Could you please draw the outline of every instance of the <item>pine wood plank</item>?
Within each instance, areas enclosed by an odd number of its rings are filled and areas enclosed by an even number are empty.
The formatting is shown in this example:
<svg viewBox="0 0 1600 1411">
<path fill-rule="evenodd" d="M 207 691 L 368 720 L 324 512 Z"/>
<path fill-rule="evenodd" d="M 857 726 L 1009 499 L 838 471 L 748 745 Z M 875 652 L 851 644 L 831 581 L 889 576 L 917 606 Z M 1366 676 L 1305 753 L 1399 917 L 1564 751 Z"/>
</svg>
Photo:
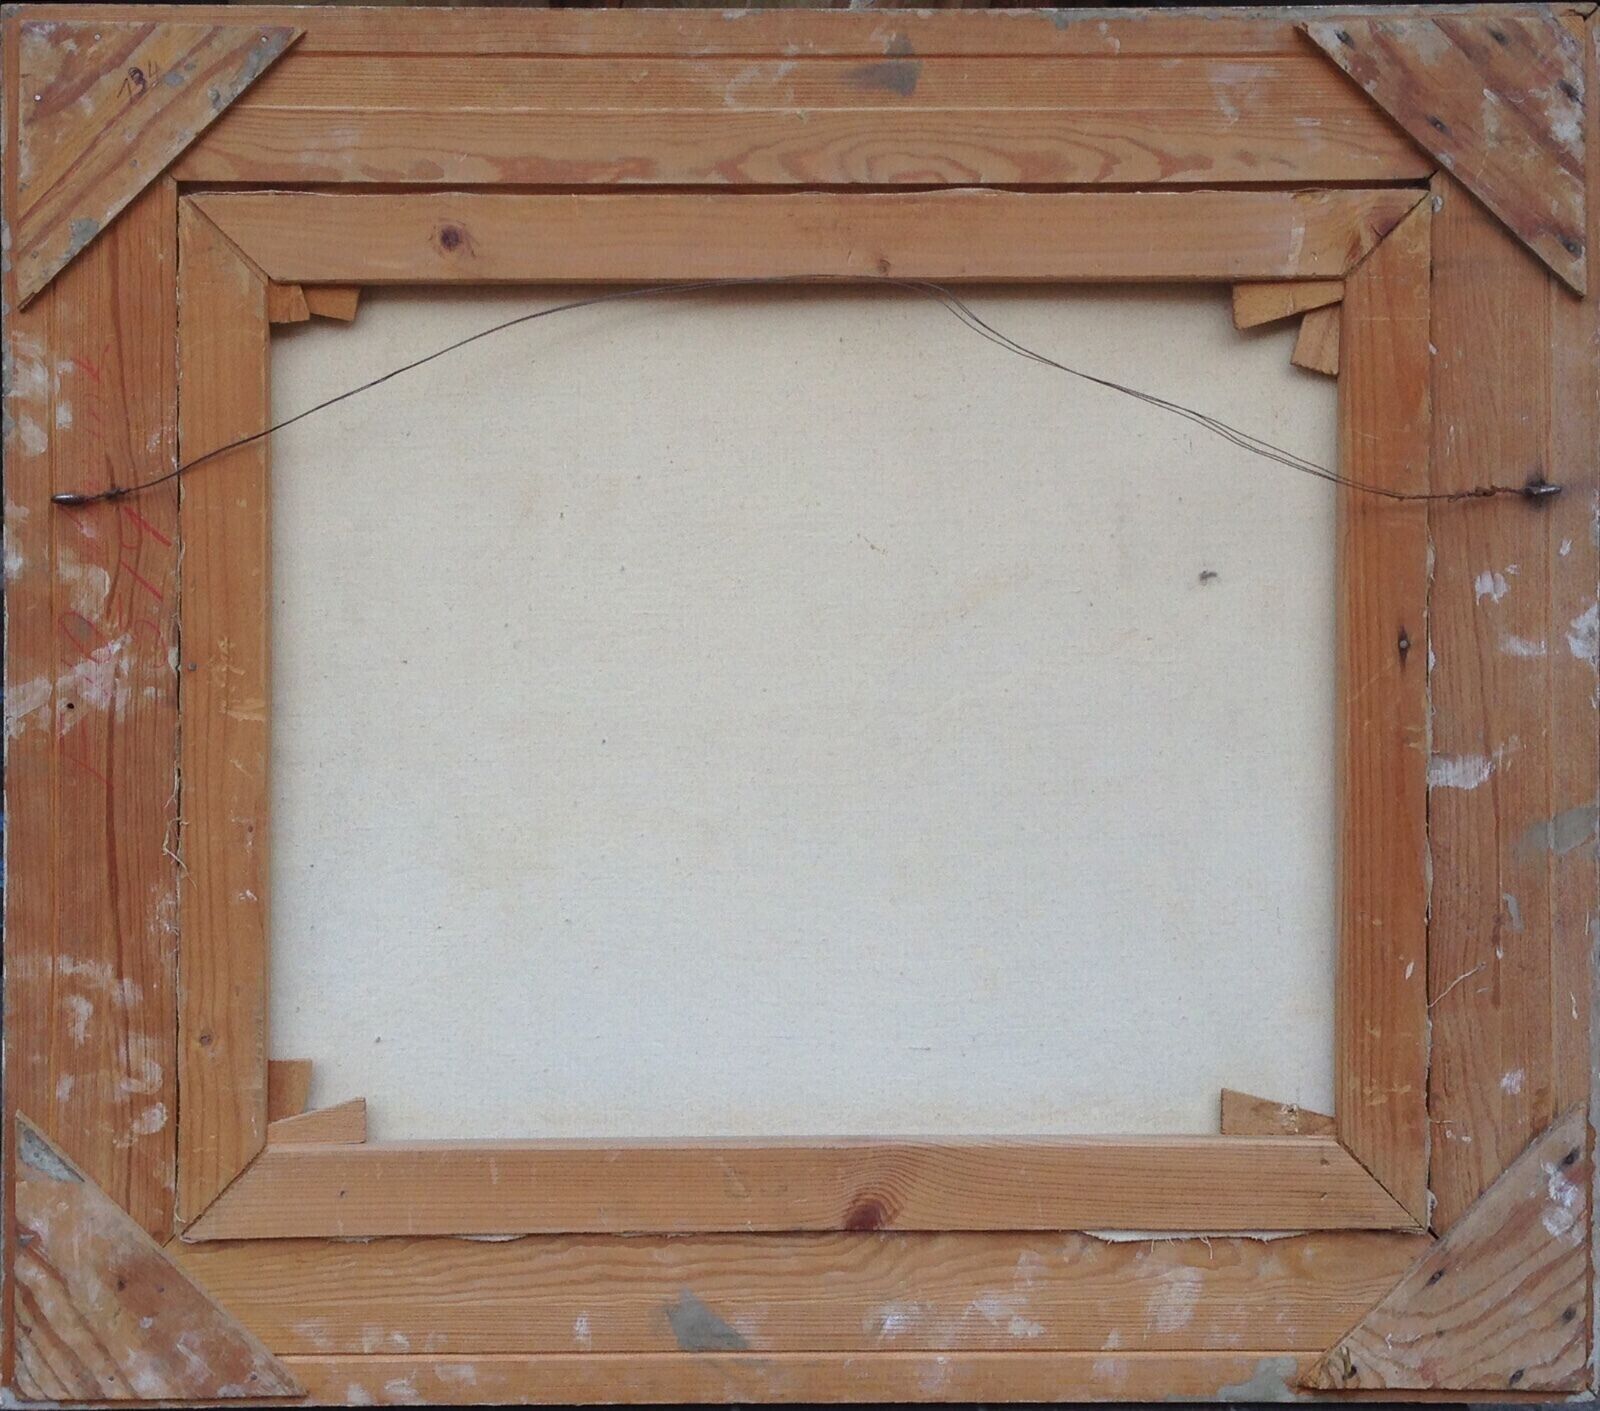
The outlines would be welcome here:
<svg viewBox="0 0 1600 1411">
<path fill-rule="evenodd" d="M 304 1112 L 270 1121 L 267 1130 L 267 1143 L 286 1144 L 327 1143 L 362 1143 L 367 1139 L 366 1100 L 358 1098 L 326 1108 Z"/>
<path fill-rule="evenodd" d="M 1428 907 L 1427 696 L 1428 555 L 1426 507 L 1341 489 L 1338 502 L 1337 641 L 1336 651 L 1339 937 L 1335 1027 L 1336 1118 L 1340 1140 L 1419 1222 L 1427 1220 L 1428 1112 L 1427 911 Z M 1339 412 L 1341 471 L 1355 481 L 1412 492 L 1429 487 L 1429 299 L 1430 209 L 1420 205 L 1346 281 L 1343 303 Z"/>
<path fill-rule="evenodd" d="M 459 110 L 254 109 L 232 113 L 199 138 L 174 167 L 179 179 L 191 183 L 468 185 L 851 185 L 888 186 L 1142 183 L 1192 186 L 1258 180 L 1376 182 L 1425 176 L 1429 163 L 1350 119 L 1330 126 L 1325 137 L 1309 144 L 1296 129 L 1263 119 L 1251 147 L 1235 146 L 1235 123 L 1223 112 L 1138 114 L 959 108 L 904 111 L 880 108 L 743 111 L 721 107 L 707 111 L 471 113 Z"/>
<path fill-rule="evenodd" d="M 499 113 L 584 111 L 687 112 L 888 108 L 897 110 L 1020 109 L 1061 113 L 1174 113 L 1235 118 L 1241 147 L 1251 144 L 1252 127 L 1289 108 L 1337 131 L 1361 135 L 1375 154 L 1387 147 L 1413 172 L 1427 163 L 1392 123 L 1309 44 L 1290 55 L 1258 56 L 1245 66 L 1216 54 L 1101 56 L 922 56 L 913 44 L 896 54 L 891 44 L 865 63 L 859 58 L 764 59 L 661 56 L 572 59 L 445 53 L 298 55 L 265 74 L 239 101 L 237 110 L 442 111 L 461 108 Z"/>
<path fill-rule="evenodd" d="M 1552 668 L 1551 735 L 1559 744 L 1550 755 L 1551 795 L 1562 803 L 1537 838 L 1557 842 L 1557 819 L 1582 818 L 1583 799 L 1596 800 L 1596 833 L 1600 834 L 1600 605 L 1600 535 L 1591 527 L 1600 514 L 1600 479 L 1594 449 L 1600 442 L 1600 299 L 1579 299 L 1557 281 L 1549 280 L 1553 414 L 1549 428 L 1549 478 L 1574 490 L 1554 511 L 1549 619 L 1568 651 Z M 1568 830 L 1550 870 L 1552 1105 L 1558 1112 L 1589 1097 L 1591 1080 L 1590 1019 L 1591 1011 L 1593 918 L 1600 915 L 1600 846 L 1591 865 L 1584 866 L 1581 847 L 1572 850 Z M 1586 111 L 1586 163 L 1590 190 L 1600 191 L 1600 103 L 1592 95 Z M 1591 13 L 1584 36 L 1587 94 L 1600 94 L 1600 23 Z M 1588 202 L 1590 287 L 1600 289 L 1594 266 L 1600 261 L 1600 198 Z M 1586 516 L 1592 523 L 1587 539 L 1583 533 Z"/>
<path fill-rule="evenodd" d="M 436 1234 L 678 1232 L 727 1230 L 1000 1229 L 1119 1228 L 1194 1231 L 1415 1227 L 1412 1219 L 1332 1138 L 1186 1138 L 935 1139 L 670 1142 L 378 1143 L 352 1147 L 268 1148 L 185 1234 L 193 1239 Z"/>
<path fill-rule="evenodd" d="M 1315 1388 L 1572 1391 L 1586 1384 L 1588 1336 L 1587 1301 L 1591 1165 L 1584 1109 L 1575 1107 L 1536 1140 L 1307 1377 Z"/>
<path fill-rule="evenodd" d="M 1422 148 L 1431 153 L 1556 273 L 1580 294 L 1585 286 L 1584 58 L 1582 40 L 1555 15 L 1537 10 L 1514 16 L 1444 16 L 1416 14 L 1308 23 L 1307 32 Z"/>
<path fill-rule="evenodd" d="M 1276 1102 L 1233 1090 L 1223 1089 L 1221 1095 L 1221 1131 L 1224 1136 L 1262 1136 L 1333 1135 L 1336 1131 L 1333 1117 L 1295 1105 Z"/>
<path fill-rule="evenodd" d="M 1241 62 L 1216 55 L 1059 58 L 922 56 L 904 36 L 871 59 L 628 58 L 550 59 L 447 54 L 330 56 L 284 67 L 237 106 L 225 131 L 184 163 L 189 180 L 391 180 L 397 177 L 437 184 L 492 180 L 532 183 L 592 179 L 624 184 L 839 181 L 925 184 L 936 169 L 959 181 L 1218 183 L 1228 181 L 1381 181 L 1426 176 L 1433 163 L 1314 50 Z"/>
<path fill-rule="evenodd" d="M 174 192 L 162 182 L 136 198 L 113 233 L 89 249 L 44 300 L 6 318 L 7 913 L 6 918 L 7 1102 L 61 1144 L 105 1192 L 152 1234 L 171 1230 L 174 1182 L 176 877 L 171 850 L 175 823 L 176 681 L 170 657 L 176 637 L 176 495 L 163 487 L 133 505 L 102 504 L 67 511 L 49 504 L 50 493 L 132 483 L 171 465 L 175 392 Z M 5 297 L 17 294 L 12 270 Z"/>
<path fill-rule="evenodd" d="M 361 291 L 359 286 L 312 286 L 304 290 L 309 310 L 315 316 L 347 322 L 352 321 L 356 316 Z"/>
<path fill-rule="evenodd" d="M 876 275 L 953 280 L 1220 280 L 1341 275 L 1417 205 L 1417 193 L 1403 189 L 1312 192 L 1076 193 L 945 192 L 914 194 L 440 194 L 214 193 L 192 198 L 272 279 L 301 282 L 645 281 L 780 275 Z"/>
<path fill-rule="evenodd" d="M 541 1236 L 494 1242 L 424 1239 L 329 1243 L 308 1240 L 174 1243 L 170 1251 L 180 1264 L 280 1354 L 343 1354 L 425 1347 L 438 1354 L 681 1351 L 725 1328 L 751 1351 L 1222 1349 L 1271 1342 L 1291 1350 L 1325 1350 L 1389 1289 L 1428 1244 L 1423 1236 L 1362 1232 L 1308 1235 L 1272 1241 L 1218 1238 L 1109 1242 L 1084 1234 L 951 1233 L 585 1237 Z"/>
<path fill-rule="evenodd" d="M 310 1060 L 269 1060 L 267 1067 L 267 1118 L 269 1123 L 301 1114 L 307 1110 L 314 1063 Z"/>
<path fill-rule="evenodd" d="M 1587 1093 L 1588 948 L 1595 893 L 1596 637 L 1594 308 L 1552 288 L 1544 272 L 1459 184 L 1441 175 L 1435 240 L 1434 378 L 1436 482 L 1442 490 L 1543 475 L 1569 487 L 1536 510 L 1519 501 L 1434 508 L 1430 517 L 1435 563 L 1431 601 L 1433 752 L 1430 810 L 1434 867 L 1429 979 L 1434 1056 L 1430 1077 L 1436 1229 L 1447 1230 L 1566 1103 Z"/>
<path fill-rule="evenodd" d="M 753 1355 L 740 1353 L 502 1356 L 459 1358 L 397 1356 L 290 1358 L 285 1361 L 314 1400 L 376 1404 L 557 1404 L 617 1401 L 666 1404 L 780 1401 L 804 1403 L 1113 1400 L 1143 1401 L 1170 1397 L 1228 1401 L 1283 1400 L 1310 1361 L 1309 1355 L 1272 1351 L 1235 1351 L 1214 1354 L 1103 1351 L 1094 1353 L 959 1352 L 853 1354 L 812 1352 Z"/>
<path fill-rule="evenodd" d="M 299 31 L 288 26 L 129 23 L 127 11 L 117 22 L 21 19 L 18 29 L 20 104 L 16 136 L 17 204 L 11 208 L 11 248 L 22 299 L 31 297 L 104 228 L 295 39 Z"/>
<path fill-rule="evenodd" d="M 1337 303 L 1343 296 L 1343 282 L 1339 280 L 1316 280 L 1238 284 L 1232 292 L 1234 326 L 1241 330 L 1285 319 L 1310 310 Z"/>
<path fill-rule="evenodd" d="M 267 1120 L 266 1020 L 268 519 L 264 441 L 218 458 L 182 481 L 182 743 L 184 884 L 182 888 L 179 1035 L 181 1110 L 179 1130 L 179 1216 L 192 1220 L 243 1167 L 264 1143 Z M 186 461 L 262 427 L 268 422 L 266 283 L 188 201 L 180 203 L 180 455 Z"/>
<path fill-rule="evenodd" d="M 1330 307 L 1313 310 L 1303 316 L 1291 357 L 1292 364 L 1303 369 L 1331 376 L 1338 376 L 1340 361 L 1340 339 L 1341 319 L 1337 308 Z"/>
<path fill-rule="evenodd" d="M 16 1132 L 15 1198 L 16 1214 L 14 1387 L 25 1398 L 52 1400 L 212 1400 L 300 1394 L 294 1379 L 270 1353 L 180 1271 L 143 1230 L 24 1119 Z"/>
<path fill-rule="evenodd" d="M 868 12 L 789 10 L 630 9 L 604 17 L 580 10 L 506 8 L 476 13 L 457 8 L 437 14 L 363 8 L 261 6 L 251 12 L 263 24 L 299 24 L 307 30 L 299 54 L 348 53 L 512 54 L 527 57 L 680 54 L 785 58 L 885 55 L 909 40 L 919 55 L 1291 55 L 1305 53 L 1304 9 L 1199 9 L 1146 13 L 1088 8 Z M 139 19 L 236 24 L 238 12 L 225 6 L 139 6 Z M 126 19 L 128 6 L 55 4 L 30 9 L 36 19 Z M 1470 5 L 1441 5 L 1434 14 L 1525 15 L 1527 6 L 1507 4 Z M 1319 10 L 1318 19 L 1371 16 L 1385 7 L 1357 5 Z M 1551 6 L 1556 14 L 1585 14 L 1581 3 Z"/>
</svg>

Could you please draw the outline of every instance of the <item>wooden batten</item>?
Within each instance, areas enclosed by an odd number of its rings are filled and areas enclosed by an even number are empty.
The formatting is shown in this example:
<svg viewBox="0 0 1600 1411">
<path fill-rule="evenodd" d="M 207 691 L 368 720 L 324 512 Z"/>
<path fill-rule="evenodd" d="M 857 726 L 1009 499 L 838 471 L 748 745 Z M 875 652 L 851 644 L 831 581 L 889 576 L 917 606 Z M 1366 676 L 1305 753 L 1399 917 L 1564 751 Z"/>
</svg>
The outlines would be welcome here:
<svg viewBox="0 0 1600 1411">
<path fill-rule="evenodd" d="M 426 1347 L 439 1354 L 704 1352 L 738 1338 L 749 1353 L 1000 1350 L 1101 1352 L 1110 1347 L 1204 1351 L 1267 1347 L 1319 1355 L 1366 1313 L 1430 1244 L 1426 1236 L 1369 1232 L 1323 1232 L 1268 1241 L 1244 1236 L 1112 1241 L 1077 1232 L 947 1233 L 730 1234 L 693 1236 L 532 1236 L 511 1240 L 380 1239 L 362 1243 L 307 1240 L 173 1242 L 168 1249 L 189 1272 L 282 1355 L 355 1354 L 374 1348 Z M 1156 1331 L 1148 1327 L 1151 1308 L 1175 1310 Z"/>
<path fill-rule="evenodd" d="M 1337 502 L 1338 537 L 1336 659 L 1339 947 L 1335 998 L 1336 1116 L 1339 1140 L 1421 1224 L 1427 1222 L 1429 1033 L 1427 1001 L 1428 843 L 1427 785 L 1428 677 L 1428 519 L 1425 501 L 1399 501 L 1342 487 Z M 1341 314 L 1344 351 L 1339 383 L 1340 470 L 1351 481 L 1412 495 L 1429 490 L 1430 373 L 1429 322 L 1430 206 L 1424 202 L 1347 280 Z"/>
<path fill-rule="evenodd" d="M 21 300 L 29 300 L 104 228 L 295 41 L 301 31 L 288 25 L 202 24 L 126 21 L 128 10 L 117 20 L 21 20 L 18 37 L 16 203 L 7 219 Z"/>
<path fill-rule="evenodd" d="M 1585 1109 L 1575 1108 L 1551 1126 L 1315 1367 L 1306 1384 L 1323 1390 L 1571 1391 L 1585 1385 L 1588 1340 L 1587 1299 L 1591 1165 Z"/>
<path fill-rule="evenodd" d="M 1457 178 L 1574 291 L 1585 291 L 1586 222 L 1583 35 L 1549 11 L 1519 14 L 1354 16 L 1312 21 L 1305 27 L 1312 40 L 1424 149 Z"/>
<path fill-rule="evenodd" d="M 268 1146 L 185 1232 L 186 1240 L 451 1234 L 988 1229 L 992 1230 L 1135 1229 L 1186 1231 L 1418 1228 L 1418 1222 L 1331 1137 L 1066 1138 L 1055 1139 L 881 1140 L 810 1139 L 656 1143 L 502 1142 Z"/>
<path fill-rule="evenodd" d="M 1166 279 L 1217 282 L 1338 277 L 1375 247 L 1424 198 L 1409 188 L 1307 192 L 1268 191 L 1035 193 L 963 190 L 922 193 L 617 193 L 613 194 L 228 192 L 190 198 L 272 280 L 311 283 L 595 282 L 784 277 L 1113 281 Z"/>
<path fill-rule="evenodd" d="M 16 1133 L 15 1198 L 16 1211 L 14 1385 L 23 1398 L 74 1402 L 109 1400 L 176 1401 L 296 1396 L 300 1386 L 270 1352 L 194 1283 L 165 1253 L 29 1122 L 19 1118 Z"/>
<path fill-rule="evenodd" d="M 266 1039 L 268 844 L 267 727 L 267 447 L 262 439 L 216 458 L 206 474 L 186 479 L 181 505 L 184 718 L 179 751 L 184 790 L 179 987 L 178 1213 L 181 1221 L 199 1214 L 264 1145 L 268 1113 Z M 187 199 L 180 203 L 179 431 L 181 455 L 190 459 L 262 429 L 268 422 L 266 281 Z"/>
</svg>

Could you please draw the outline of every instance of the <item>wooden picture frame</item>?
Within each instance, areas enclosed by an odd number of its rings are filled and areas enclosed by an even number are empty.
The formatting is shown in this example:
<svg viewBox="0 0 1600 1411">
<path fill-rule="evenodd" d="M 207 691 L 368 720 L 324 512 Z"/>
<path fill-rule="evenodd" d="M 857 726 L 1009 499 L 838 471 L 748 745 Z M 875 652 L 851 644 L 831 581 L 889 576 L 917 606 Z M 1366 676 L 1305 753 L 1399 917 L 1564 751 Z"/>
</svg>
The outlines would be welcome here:
<svg viewBox="0 0 1600 1411">
<path fill-rule="evenodd" d="M 1538 1395 L 1590 1387 L 1589 946 L 1596 915 L 1599 322 L 1587 298 L 1596 26 L 1582 7 L 1512 6 L 1314 13 L 463 11 L 9 5 L 3 27 L 7 540 L 6 1385 L 39 1400 L 303 1398 L 321 1402 L 1267 1398 L 1292 1391 Z M 1338 496 L 1338 935 L 1336 1109 L 1327 1118 L 1228 1093 L 1212 1138 L 367 1143 L 362 1104 L 304 1112 L 307 1066 L 266 1057 L 268 353 L 275 323 L 354 316 L 364 284 L 641 282 L 866 275 L 929 281 L 1190 281 L 1231 285 L 1237 324 L 1301 318 L 1295 361 L 1338 378 L 1341 474 Z M 145 485 L 204 455 L 205 469 Z"/>
</svg>

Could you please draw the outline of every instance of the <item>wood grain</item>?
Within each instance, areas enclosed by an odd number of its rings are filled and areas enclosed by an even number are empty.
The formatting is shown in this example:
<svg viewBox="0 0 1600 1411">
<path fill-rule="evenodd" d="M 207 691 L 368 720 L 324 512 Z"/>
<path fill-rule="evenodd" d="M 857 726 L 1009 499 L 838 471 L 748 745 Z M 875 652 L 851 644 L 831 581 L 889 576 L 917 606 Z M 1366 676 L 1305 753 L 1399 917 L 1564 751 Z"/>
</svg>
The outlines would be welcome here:
<svg viewBox="0 0 1600 1411">
<path fill-rule="evenodd" d="M 1434 1039 L 1429 1101 L 1436 1139 L 1432 1173 L 1436 1229 L 1447 1230 L 1563 1106 L 1588 1093 L 1589 938 L 1594 906 L 1597 767 L 1595 618 L 1597 554 L 1592 518 L 1600 481 L 1594 458 L 1596 416 L 1595 307 L 1552 285 L 1548 276 L 1456 181 L 1441 176 L 1435 242 L 1435 483 L 1444 490 L 1544 476 L 1567 488 L 1536 511 L 1521 501 L 1436 506 L 1430 517 L 1435 560 L 1431 607 L 1434 761 L 1430 808 L 1435 881 L 1430 943 L 1430 1002 Z"/>
<path fill-rule="evenodd" d="M 16 130 L 17 204 L 11 207 L 12 258 L 17 267 L 19 295 L 26 301 L 92 240 L 298 36 L 298 30 L 288 26 L 127 23 L 137 12 L 129 9 L 115 22 L 23 19 L 18 26 L 20 105 Z"/>
<path fill-rule="evenodd" d="M 360 1243 L 305 1240 L 173 1243 L 174 1258 L 280 1354 L 345 1354 L 424 1347 L 437 1354 L 701 1351 L 717 1335 L 753 1351 L 924 1350 L 1221 1350 L 1265 1344 L 1320 1352 L 1348 1330 L 1426 1248 L 1423 1236 L 1360 1232 L 1261 1240 L 1217 1238 L 1111 1242 L 1076 1233 L 727 1235 L 610 1237 L 532 1236 L 510 1241 L 390 1239 Z"/>
<path fill-rule="evenodd" d="M 1584 1109 L 1574 1108 L 1539 1137 L 1308 1376 L 1308 1385 L 1319 1388 L 1570 1391 L 1584 1387 L 1587 1377 L 1587 1298 L 1591 1165 Z"/>
<path fill-rule="evenodd" d="M 184 884 L 181 891 L 179 1215 L 185 1221 L 199 1214 L 262 1147 L 267 1123 L 266 968 L 268 871 L 267 680 L 268 512 L 265 441 L 220 456 L 182 481 L 182 743 Z M 188 201 L 180 203 L 180 455 L 186 461 L 267 425 L 267 290 L 260 276 Z"/>
<path fill-rule="evenodd" d="M 1037 193 L 959 191 L 915 194 L 439 194 L 215 193 L 193 198 L 218 227 L 275 281 L 364 283 L 685 280 L 781 275 L 888 276 L 950 280 L 1208 280 L 1339 276 L 1399 223 L 1420 198 L 1414 190 L 1384 189 L 1311 192 Z"/>
<path fill-rule="evenodd" d="M 176 814 L 176 493 L 162 487 L 133 502 L 58 509 L 49 495 L 130 484 L 162 473 L 174 456 L 175 195 L 161 182 L 133 202 L 114 232 L 91 248 L 34 306 L 6 318 L 6 966 L 7 1111 L 26 1114 L 144 1228 L 164 1238 L 173 1224 L 177 882 L 172 852 Z"/>
<path fill-rule="evenodd" d="M 1047 57 L 923 54 L 913 34 L 885 35 L 872 58 L 663 56 L 556 58 L 439 54 L 311 56 L 283 72 L 267 93 L 250 95 L 184 156 L 179 174 L 187 181 L 486 183 L 643 185 L 1025 183 L 1210 185 L 1231 182 L 1380 182 L 1423 177 L 1433 166 L 1392 123 L 1311 49 L 1243 62 L 1227 54 Z"/>
<path fill-rule="evenodd" d="M 350 1147 L 268 1148 L 185 1234 L 192 1239 L 452 1234 L 890 1229 L 1042 1229 L 1109 1228 L 1192 1231 L 1414 1227 L 1413 1221 L 1333 1139 L 1182 1137 L 930 1140 L 810 1139 L 692 1143 L 479 1142 L 467 1143 L 381 1143 Z"/>
<path fill-rule="evenodd" d="M 1309 281 L 1285 281 L 1239 284 L 1232 291 L 1233 316 L 1235 327 L 1241 330 L 1285 319 L 1310 310 L 1338 303 L 1343 296 L 1343 282 L 1339 280 L 1313 280 Z"/>
<path fill-rule="evenodd" d="M 146 1234 L 34 1128 L 21 1121 L 16 1137 L 15 1365 L 13 1386 L 23 1398 L 73 1402 L 109 1400 L 174 1401 L 298 1395 L 300 1387 L 268 1350 L 194 1285 Z"/>
<path fill-rule="evenodd" d="M 1303 316 L 1291 355 L 1291 363 L 1300 368 L 1330 376 L 1338 376 L 1340 364 L 1340 340 L 1341 320 L 1338 310 L 1330 307 L 1312 310 Z"/>
<path fill-rule="evenodd" d="M 1334 1135 L 1336 1127 L 1333 1117 L 1295 1105 L 1276 1102 L 1233 1090 L 1223 1089 L 1221 1095 L 1221 1131 L 1224 1136 L 1265 1136 Z"/>
<path fill-rule="evenodd" d="M 1336 1118 L 1340 1140 L 1415 1218 L 1427 1221 L 1428 1111 L 1427 917 L 1428 913 L 1427 698 L 1428 551 L 1426 507 L 1341 488 L 1338 500 L 1337 637 L 1336 651 L 1339 941 L 1335 1023 Z M 1346 281 L 1342 310 L 1339 397 L 1341 471 L 1353 481 L 1403 491 L 1427 491 L 1429 484 L 1429 297 L 1430 209 L 1425 204 L 1413 212 Z"/>
<path fill-rule="evenodd" d="M 1536 11 L 1513 16 L 1444 16 L 1415 14 L 1313 21 L 1306 31 L 1423 149 L 1431 153 L 1575 291 L 1585 290 L 1584 42 L 1555 15 Z"/>
<path fill-rule="evenodd" d="M 342 1143 L 363 1143 L 367 1138 L 366 1099 L 357 1098 L 329 1107 L 305 1112 L 268 1121 L 267 1140 L 269 1144 Z"/>
</svg>

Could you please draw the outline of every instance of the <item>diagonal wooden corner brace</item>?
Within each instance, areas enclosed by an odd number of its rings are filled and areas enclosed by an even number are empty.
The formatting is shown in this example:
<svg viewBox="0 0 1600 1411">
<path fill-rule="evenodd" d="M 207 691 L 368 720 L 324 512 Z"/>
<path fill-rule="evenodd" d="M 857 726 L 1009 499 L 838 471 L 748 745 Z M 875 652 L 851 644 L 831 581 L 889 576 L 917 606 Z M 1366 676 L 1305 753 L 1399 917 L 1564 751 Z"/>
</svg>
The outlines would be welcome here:
<svg viewBox="0 0 1600 1411">
<path fill-rule="evenodd" d="M 1320 1390 L 1569 1392 L 1584 1387 L 1587 1365 L 1587 1267 L 1591 1163 L 1585 1110 L 1579 1106 L 1551 1125 L 1331 1351 L 1315 1365 L 1302 1384 Z"/>
<path fill-rule="evenodd" d="M 6 98 L 16 127 L 17 174 L 14 209 L 7 215 L 10 257 L 16 267 L 21 303 L 28 303 L 301 35 L 300 29 L 284 26 L 95 21 L 23 21 L 17 41 L 17 78 Z"/>
<path fill-rule="evenodd" d="M 1586 220 L 1583 40 L 1554 14 L 1531 9 L 1529 13 L 1340 18 L 1307 22 L 1305 32 L 1391 119 L 1456 178 L 1568 286 L 1582 295 L 1586 287 Z"/>
<path fill-rule="evenodd" d="M 26 1399 L 70 1401 L 134 1400 L 163 1401 L 299 1396 L 301 1387 L 268 1350 L 184 1274 L 147 1234 L 59 1152 L 30 1122 L 19 1116 L 16 1129 L 15 1234 L 15 1390 Z"/>
</svg>

